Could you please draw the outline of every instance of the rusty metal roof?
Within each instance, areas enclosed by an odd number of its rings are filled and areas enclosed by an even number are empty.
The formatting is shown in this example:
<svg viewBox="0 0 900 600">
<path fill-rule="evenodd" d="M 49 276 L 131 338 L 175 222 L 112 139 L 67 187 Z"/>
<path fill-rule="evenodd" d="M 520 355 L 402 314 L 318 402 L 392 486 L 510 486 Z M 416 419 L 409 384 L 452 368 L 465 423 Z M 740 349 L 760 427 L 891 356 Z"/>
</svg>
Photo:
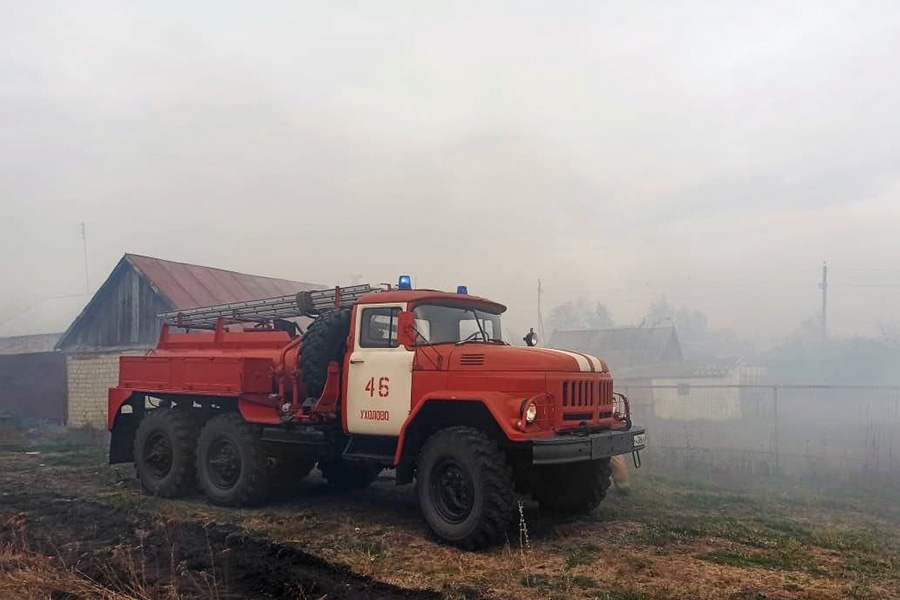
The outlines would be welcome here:
<svg viewBox="0 0 900 600">
<path fill-rule="evenodd" d="M 300 291 L 322 289 L 329 286 L 247 274 L 132 254 L 125 254 L 79 315 L 75 319 L 56 344 L 55 349 L 69 352 L 94 351 L 128 348 L 144 348 L 153 345 L 158 331 L 157 314 L 162 311 L 187 309 L 226 303 L 246 301 L 291 294 Z"/>
<path fill-rule="evenodd" d="M 141 255 L 125 254 L 124 258 L 138 271 L 143 274 L 156 289 L 172 303 L 174 309 L 186 309 L 232 302 L 238 302 L 288 294 L 300 291 L 322 289 L 329 286 L 255 275 L 251 275 L 227 270 L 165 260 Z"/>
</svg>

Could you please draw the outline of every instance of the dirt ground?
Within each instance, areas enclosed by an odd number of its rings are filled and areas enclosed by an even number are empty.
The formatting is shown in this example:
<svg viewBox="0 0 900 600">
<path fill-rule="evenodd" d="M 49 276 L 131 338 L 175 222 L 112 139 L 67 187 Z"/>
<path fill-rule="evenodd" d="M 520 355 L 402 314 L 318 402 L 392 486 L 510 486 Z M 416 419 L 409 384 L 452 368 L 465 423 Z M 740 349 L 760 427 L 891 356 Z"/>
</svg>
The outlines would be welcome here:
<svg viewBox="0 0 900 600">
<path fill-rule="evenodd" d="M 799 485 L 774 479 L 761 482 L 692 480 L 655 474 L 646 468 L 636 474 L 630 496 L 611 495 L 591 517 L 576 519 L 543 516 L 531 502 L 523 503 L 519 531 L 511 533 L 507 545 L 471 554 L 439 545 L 429 537 L 419 517 L 412 485 L 398 487 L 386 476 L 365 491 L 341 494 L 329 489 L 316 474 L 286 489 L 263 508 L 221 509 L 208 505 L 201 496 L 174 501 L 146 497 L 133 477 L 131 465 L 106 466 L 97 447 L 53 443 L 0 449 L 0 598 L 248 598 L 589 598 L 593 599 L 784 598 L 900 598 L 900 494 L 884 489 Z"/>
</svg>

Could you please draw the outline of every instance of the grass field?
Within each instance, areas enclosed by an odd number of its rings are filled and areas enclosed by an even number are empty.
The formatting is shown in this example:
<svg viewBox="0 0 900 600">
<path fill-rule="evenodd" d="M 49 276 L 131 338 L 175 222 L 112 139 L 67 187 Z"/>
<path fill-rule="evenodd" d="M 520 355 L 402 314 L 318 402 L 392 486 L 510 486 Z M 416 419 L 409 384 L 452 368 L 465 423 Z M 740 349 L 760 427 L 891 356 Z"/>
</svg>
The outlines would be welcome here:
<svg viewBox="0 0 900 600">
<path fill-rule="evenodd" d="M 115 597 L 201 597 L 211 594 L 213 580 L 217 597 L 246 597 L 246 565 L 238 572 L 228 540 L 239 534 L 251 546 L 265 548 L 262 563 L 294 572 L 299 581 L 312 565 L 357 581 L 360 596 L 346 595 L 321 585 L 270 588 L 258 597 L 368 597 L 383 583 L 382 597 L 655 599 L 720 598 L 900 598 L 900 496 L 886 488 L 813 485 L 774 478 L 753 481 L 666 476 L 652 472 L 652 454 L 644 459 L 648 467 L 636 473 L 630 496 L 611 495 L 595 513 L 585 518 L 552 518 L 541 514 L 531 502 L 523 502 L 519 527 L 504 546 L 473 554 L 439 545 L 429 537 L 418 516 L 413 486 L 397 487 L 385 476 L 364 492 L 336 494 L 315 475 L 279 493 L 267 506 L 254 509 L 221 509 L 208 505 L 200 495 L 177 501 L 146 498 L 133 478 L 130 465 L 108 467 L 97 447 L 56 443 L 32 448 L 33 455 L 9 446 L 0 455 L 0 516 L 3 520 L 0 561 L 0 597 L 36 597 L 24 591 L 42 570 L 53 589 L 74 591 L 72 598 Z M 221 540 L 197 551 L 204 559 L 180 556 L 181 549 L 171 549 L 172 569 L 160 569 L 142 589 L 135 565 L 146 561 L 146 535 L 175 528 L 207 527 L 221 527 Z M 123 543 L 128 547 L 117 577 L 79 575 L 76 556 L 108 553 Z M 105 524 L 96 536 L 89 525 L 72 525 L 42 505 L 64 502 L 85 504 L 76 514 Z M 267 552 L 294 557 L 286 568 Z M 130 522 L 137 520 L 150 534 L 141 534 Z M 48 548 L 64 548 L 74 545 L 75 551 L 48 552 Z M 231 580 L 232 592 L 222 588 L 222 578 Z M 262 569 L 259 579 L 274 577 Z"/>
</svg>

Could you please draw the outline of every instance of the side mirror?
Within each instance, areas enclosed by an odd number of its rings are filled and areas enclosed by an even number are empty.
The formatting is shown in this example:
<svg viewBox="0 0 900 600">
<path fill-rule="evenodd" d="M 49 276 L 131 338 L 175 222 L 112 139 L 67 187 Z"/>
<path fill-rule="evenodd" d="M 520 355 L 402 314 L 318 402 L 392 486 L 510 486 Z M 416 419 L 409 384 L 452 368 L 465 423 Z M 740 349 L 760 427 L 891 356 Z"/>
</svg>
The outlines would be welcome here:
<svg viewBox="0 0 900 600">
<path fill-rule="evenodd" d="M 534 331 L 532 327 L 529 332 L 523 339 L 527 346 L 532 347 L 536 346 L 538 342 L 538 336 Z"/>
<path fill-rule="evenodd" d="M 398 316 L 397 340 L 399 345 L 406 346 L 413 346 L 416 344 L 417 334 L 415 324 L 414 314 L 409 311 L 401 311 Z"/>
</svg>

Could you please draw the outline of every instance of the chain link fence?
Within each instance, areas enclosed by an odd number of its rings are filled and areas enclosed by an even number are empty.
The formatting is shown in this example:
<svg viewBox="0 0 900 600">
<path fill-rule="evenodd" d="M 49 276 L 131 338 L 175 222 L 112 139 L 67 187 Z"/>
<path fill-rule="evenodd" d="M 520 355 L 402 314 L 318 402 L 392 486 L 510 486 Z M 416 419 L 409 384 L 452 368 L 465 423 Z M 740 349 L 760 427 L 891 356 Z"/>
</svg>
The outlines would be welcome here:
<svg viewBox="0 0 900 600">
<path fill-rule="evenodd" d="M 648 433 L 647 456 L 655 467 L 709 474 L 781 475 L 802 477 L 851 478 L 860 476 L 893 477 L 900 475 L 900 387 L 820 385 L 722 385 L 688 384 L 654 385 L 626 381 L 616 381 L 617 390 L 630 398 L 635 423 L 646 426 Z"/>
</svg>

